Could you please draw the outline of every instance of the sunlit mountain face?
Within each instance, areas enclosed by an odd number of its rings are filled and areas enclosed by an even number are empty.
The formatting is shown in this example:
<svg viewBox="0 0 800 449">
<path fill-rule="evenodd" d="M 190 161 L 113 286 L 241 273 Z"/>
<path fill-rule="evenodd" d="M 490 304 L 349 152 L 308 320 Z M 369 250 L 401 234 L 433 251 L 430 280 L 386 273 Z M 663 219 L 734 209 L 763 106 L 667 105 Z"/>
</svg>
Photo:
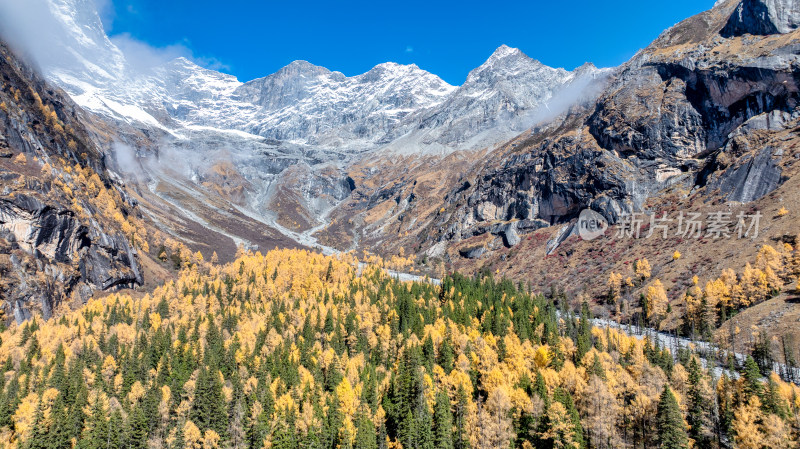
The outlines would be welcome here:
<svg viewBox="0 0 800 449">
<path fill-rule="evenodd" d="M 300 60 L 251 82 L 108 35 L 93 0 L 0 1 L 0 432 L 0 447 L 19 448 L 729 448 L 789 448 L 798 446 L 797 287 L 800 257 L 796 212 L 800 210 L 799 5 L 792 0 L 727 0 L 672 27 L 618 68 L 553 68 L 503 44 L 458 87 L 412 64 L 383 63 L 353 77 Z"/>
</svg>

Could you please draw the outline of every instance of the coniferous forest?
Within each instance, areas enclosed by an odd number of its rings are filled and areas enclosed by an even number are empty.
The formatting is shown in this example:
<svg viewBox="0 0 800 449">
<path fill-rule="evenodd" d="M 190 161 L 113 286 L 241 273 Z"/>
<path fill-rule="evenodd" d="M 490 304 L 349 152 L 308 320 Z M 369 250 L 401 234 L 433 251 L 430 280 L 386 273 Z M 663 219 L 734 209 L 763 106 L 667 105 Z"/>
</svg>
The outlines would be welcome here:
<svg viewBox="0 0 800 449">
<path fill-rule="evenodd" d="M 0 449 L 800 449 L 800 0 L 635 1 L 586 4 L 457 2 L 392 3 L 108 0 L 0 0 Z"/>
<path fill-rule="evenodd" d="M 426 282 L 398 282 L 376 265 L 360 266 L 352 255 L 329 257 L 304 251 L 278 250 L 265 255 L 245 253 L 229 265 L 196 264 L 150 294 L 111 294 L 46 322 L 36 318 L 1 332 L 0 440 L 5 448 L 132 448 L 442 448 L 794 448 L 800 427 L 800 389 L 773 374 L 765 378 L 751 358 L 740 371 L 704 370 L 704 360 L 690 350 L 675 354 L 647 340 L 590 325 L 588 305 L 573 313 L 562 300 L 529 293 L 526 287 L 486 275 L 469 278 L 454 273 L 438 285 Z"/>
</svg>

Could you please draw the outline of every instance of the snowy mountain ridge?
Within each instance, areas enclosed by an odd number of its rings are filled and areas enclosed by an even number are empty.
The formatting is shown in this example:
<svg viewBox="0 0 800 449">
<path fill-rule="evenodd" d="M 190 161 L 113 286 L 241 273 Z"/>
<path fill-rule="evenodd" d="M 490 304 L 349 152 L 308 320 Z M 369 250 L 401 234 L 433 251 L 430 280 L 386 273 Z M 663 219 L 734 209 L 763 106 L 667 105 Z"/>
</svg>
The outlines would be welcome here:
<svg viewBox="0 0 800 449">
<path fill-rule="evenodd" d="M 196 126 L 245 132 L 265 138 L 325 150 L 361 152 L 386 146 L 401 137 L 416 133 L 414 151 L 422 151 L 427 146 L 461 150 L 469 140 L 494 129 L 503 130 L 480 145 L 495 143 L 530 125 L 524 119 L 526 113 L 543 105 L 562 89 L 579 78 L 594 79 L 606 72 L 595 68 L 571 72 L 546 66 L 505 45 L 497 49 L 485 63 L 471 72 L 462 86 L 451 86 L 440 78 L 413 65 L 403 65 L 391 62 L 378 65 L 363 74 L 349 77 L 305 61 L 295 61 L 271 75 L 244 83 L 232 76 L 204 68 L 182 57 L 143 70 L 139 61 L 131 61 L 106 34 L 93 0 L 30 0 L 48 19 L 48 32 L 58 36 L 56 48 L 46 51 L 36 47 L 30 50 L 38 59 L 46 76 L 69 93 L 79 105 L 102 116 L 138 127 L 159 129 L 172 135 L 181 135 L 181 128 Z M 30 18 L 20 17 L 19 23 L 24 24 Z"/>
<path fill-rule="evenodd" d="M 359 163 L 372 157 L 394 161 L 397 154 L 422 159 L 463 151 L 489 149 L 514 137 L 542 121 L 562 113 L 576 101 L 591 100 L 610 71 L 586 65 L 572 71 L 548 67 L 513 48 L 502 45 L 458 87 L 412 64 L 382 63 L 360 75 L 350 76 L 304 61 L 294 61 L 271 75 L 243 83 L 234 76 L 199 66 L 186 57 L 152 49 L 125 36 L 108 37 L 93 0 L 27 0 L 23 8 L 18 0 L 0 0 L 0 35 L 37 64 L 42 74 L 53 84 L 63 89 L 77 104 L 98 118 L 95 139 L 108 157 L 111 170 L 130 175 L 152 202 L 174 212 L 184 224 L 192 222 L 250 246 L 259 239 L 245 232 L 229 214 L 232 209 L 303 245 L 314 246 L 311 234 L 331 223 L 329 216 L 357 187 L 349 171 Z M 172 229 L 166 223 L 174 218 L 172 213 L 162 216 L 162 229 Z M 199 205 L 212 205 L 198 214 Z"/>
</svg>

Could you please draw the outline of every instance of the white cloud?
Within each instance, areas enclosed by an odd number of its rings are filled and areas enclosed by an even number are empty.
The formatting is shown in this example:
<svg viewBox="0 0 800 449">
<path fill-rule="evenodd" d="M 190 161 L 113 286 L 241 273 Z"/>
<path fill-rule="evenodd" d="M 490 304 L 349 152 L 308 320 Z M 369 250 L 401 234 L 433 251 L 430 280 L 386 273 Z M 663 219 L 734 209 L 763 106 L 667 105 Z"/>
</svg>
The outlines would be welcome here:
<svg viewBox="0 0 800 449">
<path fill-rule="evenodd" d="M 110 37 L 112 43 L 117 46 L 125 56 L 126 60 L 132 69 L 140 71 L 148 69 L 165 63 L 179 57 L 184 57 L 188 59 L 193 59 L 191 50 L 186 46 L 180 43 L 173 44 L 163 47 L 155 47 L 148 44 L 133 37 L 127 33 L 123 33 Z"/>
<path fill-rule="evenodd" d="M 113 23 L 115 16 L 115 12 L 114 5 L 112 0 L 93 0 L 97 11 L 100 17 L 104 27 L 106 31 L 110 31 L 113 27 Z"/>
<path fill-rule="evenodd" d="M 183 57 L 202 67 L 218 71 L 230 71 L 230 66 L 213 57 L 195 56 L 187 44 L 181 42 L 161 47 L 156 47 L 137 39 L 126 33 L 110 36 L 111 41 L 121 50 L 131 68 L 137 71 L 143 71 L 164 64 L 177 58 Z"/>
<path fill-rule="evenodd" d="M 18 52 L 30 57 L 34 61 L 41 64 L 43 59 L 56 58 L 57 54 L 51 49 L 53 42 L 60 37 L 58 31 L 62 28 L 57 20 L 48 9 L 48 4 L 43 0 L 0 0 L 0 36 Z"/>
<path fill-rule="evenodd" d="M 28 56 L 43 69 L 87 70 L 86 62 L 105 69 L 110 73 L 118 74 L 115 68 L 119 66 L 115 58 L 119 57 L 114 48 L 105 39 L 115 19 L 114 3 L 121 0 L 92 0 L 81 2 L 61 0 L 0 0 L 0 36 L 20 53 Z M 229 66 L 210 56 L 195 56 L 185 40 L 164 46 L 153 46 L 127 33 L 112 34 L 109 39 L 122 53 L 129 68 L 135 71 L 142 71 L 165 63 L 178 57 L 185 57 L 204 67 L 215 70 L 230 70 Z M 132 6 L 129 0 L 116 5 Z"/>
</svg>

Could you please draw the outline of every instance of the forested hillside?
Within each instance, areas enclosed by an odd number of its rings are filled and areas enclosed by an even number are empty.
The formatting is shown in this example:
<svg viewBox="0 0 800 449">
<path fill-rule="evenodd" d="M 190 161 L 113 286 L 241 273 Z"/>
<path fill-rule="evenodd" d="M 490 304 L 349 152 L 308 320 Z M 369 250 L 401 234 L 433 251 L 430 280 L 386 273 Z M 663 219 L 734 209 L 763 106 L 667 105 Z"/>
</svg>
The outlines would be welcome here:
<svg viewBox="0 0 800 449">
<path fill-rule="evenodd" d="M 487 276 L 470 279 L 455 274 L 441 284 L 397 282 L 375 265 L 360 268 L 352 256 L 329 257 L 303 251 L 281 250 L 264 255 L 244 253 L 233 263 L 221 267 L 199 262 L 184 270 L 177 281 L 171 281 L 147 295 L 111 294 L 49 321 L 34 319 L 0 333 L 0 361 L 3 373 L 0 402 L 0 445 L 7 448 L 452 448 L 723 447 L 756 448 L 794 447 L 799 428 L 800 388 L 772 376 L 764 380 L 751 358 L 741 376 L 710 377 L 697 355 L 685 351 L 675 357 L 666 350 L 611 330 L 590 327 L 587 305 L 580 316 L 519 286 Z"/>
</svg>

